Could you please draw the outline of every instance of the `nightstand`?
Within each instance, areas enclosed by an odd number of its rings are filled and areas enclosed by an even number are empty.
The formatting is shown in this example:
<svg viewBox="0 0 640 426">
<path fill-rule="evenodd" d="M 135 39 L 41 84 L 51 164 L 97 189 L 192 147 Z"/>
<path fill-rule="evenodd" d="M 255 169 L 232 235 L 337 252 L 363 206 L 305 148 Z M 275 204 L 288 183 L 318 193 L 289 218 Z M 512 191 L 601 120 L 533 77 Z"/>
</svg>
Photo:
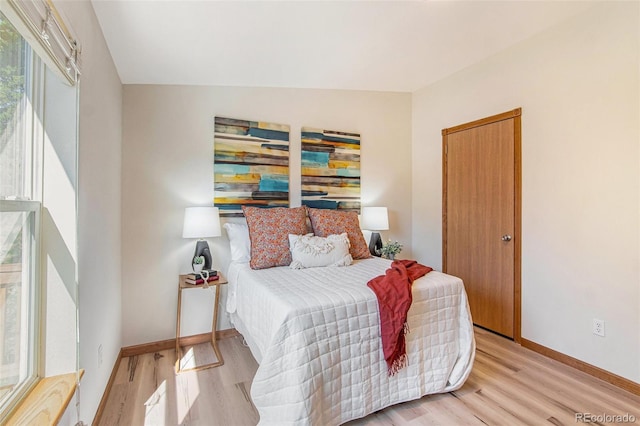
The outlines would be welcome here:
<svg viewBox="0 0 640 426">
<path fill-rule="evenodd" d="M 210 342 L 218 361 L 211 363 L 202 365 L 197 367 L 181 369 L 180 365 L 182 357 L 182 351 L 180 343 L 180 325 L 181 317 L 182 291 L 186 289 L 199 289 L 201 292 L 204 288 L 204 285 L 192 285 L 185 282 L 186 275 L 180 275 L 179 278 L 176 327 L 176 359 L 175 370 L 177 374 L 186 371 L 197 371 L 209 368 L 217 367 L 223 365 L 224 361 L 217 344 L 216 330 L 220 290 L 220 286 L 228 283 L 225 277 L 219 272 L 219 279 L 208 283 L 209 288 L 215 287 L 215 295 L 213 309 L 213 315 L 211 337 Z"/>
</svg>

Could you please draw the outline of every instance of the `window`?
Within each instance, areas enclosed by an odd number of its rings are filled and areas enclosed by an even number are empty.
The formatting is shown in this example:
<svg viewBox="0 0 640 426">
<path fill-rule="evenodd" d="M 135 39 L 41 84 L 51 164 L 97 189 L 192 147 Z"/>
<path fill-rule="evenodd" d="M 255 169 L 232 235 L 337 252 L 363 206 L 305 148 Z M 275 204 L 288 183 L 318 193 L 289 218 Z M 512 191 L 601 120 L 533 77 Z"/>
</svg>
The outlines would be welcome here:
<svg viewBox="0 0 640 426">
<path fill-rule="evenodd" d="M 77 42 L 50 0 L 1 0 L 0 5 L 0 425 L 40 377 L 50 377 L 78 370 L 77 289 L 77 180 L 79 69 L 80 54 Z"/>
<path fill-rule="evenodd" d="M 40 175 L 39 146 L 34 135 L 37 131 L 36 106 L 40 104 L 36 99 L 35 94 L 39 85 L 34 80 L 34 66 L 39 63 L 29 46 L 4 15 L 0 13 L 0 413 L 4 412 L 34 383 L 38 372 L 37 337 L 39 333 L 38 304 L 39 282 L 38 278 L 39 260 L 40 216 L 41 205 L 39 198 L 38 180 Z"/>
</svg>

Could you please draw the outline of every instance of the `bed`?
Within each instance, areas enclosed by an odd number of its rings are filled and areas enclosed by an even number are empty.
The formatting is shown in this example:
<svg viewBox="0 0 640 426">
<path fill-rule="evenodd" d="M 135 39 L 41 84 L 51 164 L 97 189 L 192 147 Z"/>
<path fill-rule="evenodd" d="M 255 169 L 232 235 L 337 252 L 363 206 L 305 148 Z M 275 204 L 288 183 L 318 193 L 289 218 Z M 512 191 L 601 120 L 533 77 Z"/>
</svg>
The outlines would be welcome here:
<svg viewBox="0 0 640 426">
<path fill-rule="evenodd" d="M 351 266 L 294 270 L 284 266 L 253 271 L 246 262 L 232 262 L 228 271 L 229 286 L 227 310 L 236 329 L 243 335 L 259 365 L 251 387 L 252 399 L 260 415 L 260 425 L 337 425 L 362 417 L 391 405 L 420 398 L 425 395 L 452 391 L 461 387 L 471 371 L 475 352 L 475 343 L 467 299 L 462 280 L 434 270 L 413 283 L 413 301 L 407 320 L 410 332 L 406 335 L 408 366 L 389 378 L 381 346 L 378 306 L 376 296 L 365 284 L 372 278 L 385 273 L 391 262 L 380 257 L 355 261 Z"/>
</svg>

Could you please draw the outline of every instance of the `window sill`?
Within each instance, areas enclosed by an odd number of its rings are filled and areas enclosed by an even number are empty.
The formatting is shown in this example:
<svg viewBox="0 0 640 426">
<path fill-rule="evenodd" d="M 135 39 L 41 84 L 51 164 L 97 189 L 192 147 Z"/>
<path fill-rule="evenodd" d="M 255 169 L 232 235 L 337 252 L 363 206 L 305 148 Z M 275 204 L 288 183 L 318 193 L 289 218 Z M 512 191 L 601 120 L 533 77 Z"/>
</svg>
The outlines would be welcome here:
<svg viewBox="0 0 640 426">
<path fill-rule="evenodd" d="M 56 425 L 64 413 L 76 389 L 76 372 L 44 378 L 39 381 L 33 389 L 20 404 L 16 410 L 9 418 L 6 425 L 30 425 L 34 426 L 45 425 Z M 80 370 L 80 378 L 84 374 L 84 370 Z"/>
</svg>

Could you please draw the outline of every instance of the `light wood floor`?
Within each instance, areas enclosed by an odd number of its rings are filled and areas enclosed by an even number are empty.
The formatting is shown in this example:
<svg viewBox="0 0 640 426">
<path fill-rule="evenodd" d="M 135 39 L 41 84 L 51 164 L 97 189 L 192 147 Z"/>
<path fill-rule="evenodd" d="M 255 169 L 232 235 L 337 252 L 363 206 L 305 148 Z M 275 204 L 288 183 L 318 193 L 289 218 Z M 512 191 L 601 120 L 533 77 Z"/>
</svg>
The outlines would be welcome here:
<svg viewBox="0 0 640 426">
<path fill-rule="evenodd" d="M 476 328 L 477 350 L 475 363 L 470 377 L 462 388 L 452 393 L 424 397 L 419 400 L 393 406 L 353 422 L 348 425 L 529 425 L 553 424 L 558 425 L 576 425 L 576 413 L 590 413 L 594 415 L 635 415 L 635 424 L 640 424 L 640 397 L 625 391 L 524 348 L 506 339 Z M 258 414 L 250 399 L 249 390 L 257 365 L 239 336 L 218 341 L 226 363 L 221 367 L 196 372 L 174 373 L 175 353 L 170 350 L 122 359 L 100 425 L 200 425 L 204 426 L 227 425 L 255 425 L 259 420 Z M 207 362 L 206 357 L 211 348 L 205 344 L 195 347 L 197 362 Z"/>
</svg>

